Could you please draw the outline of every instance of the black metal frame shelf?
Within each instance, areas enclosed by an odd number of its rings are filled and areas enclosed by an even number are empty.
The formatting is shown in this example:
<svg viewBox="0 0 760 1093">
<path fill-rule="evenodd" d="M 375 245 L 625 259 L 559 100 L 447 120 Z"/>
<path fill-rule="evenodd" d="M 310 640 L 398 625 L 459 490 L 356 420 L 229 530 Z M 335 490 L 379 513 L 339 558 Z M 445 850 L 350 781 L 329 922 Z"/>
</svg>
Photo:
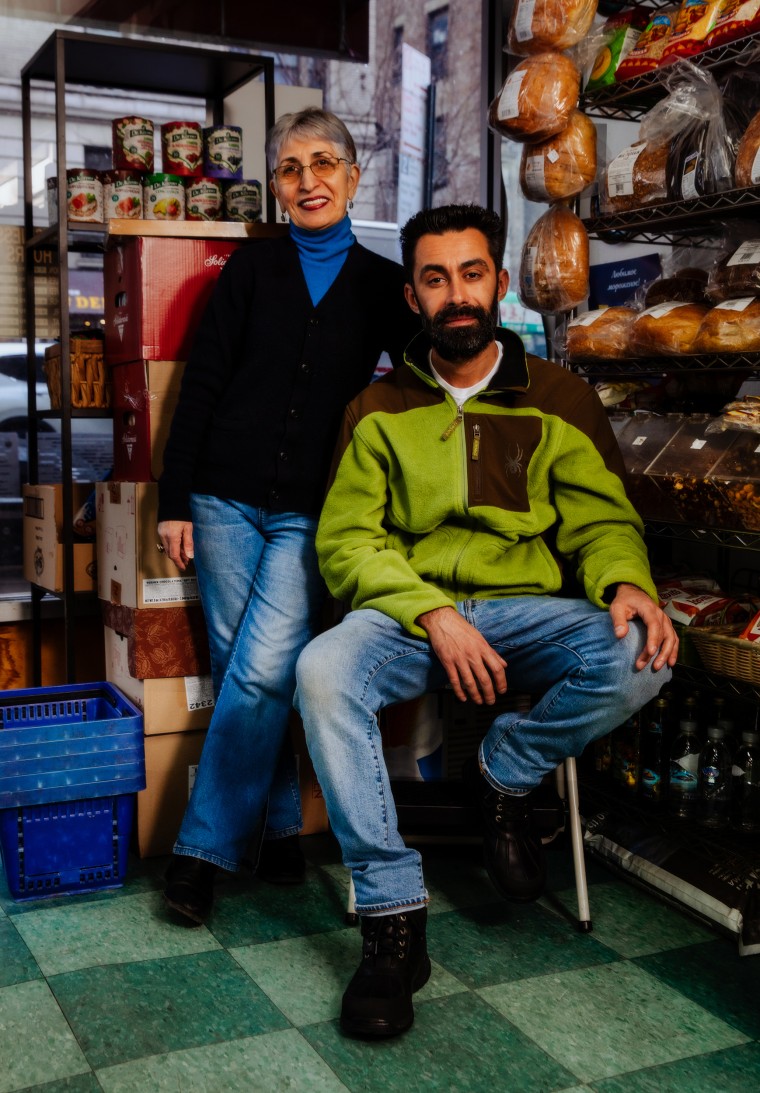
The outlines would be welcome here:
<svg viewBox="0 0 760 1093">
<path fill-rule="evenodd" d="M 746 213 L 756 216 L 760 213 L 760 185 L 746 188 L 734 189 L 687 200 L 663 202 L 620 212 L 584 218 L 583 222 L 588 234 L 607 242 L 637 241 L 672 244 L 687 236 L 692 245 L 714 241 L 716 232 L 720 230 L 718 220 L 725 217 L 733 218 Z"/>
<path fill-rule="evenodd" d="M 696 354 L 635 358 L 604 359 L 573 362 L 573 367 L 581 374 L 591 377 L 607 376 L 658 375 L 677 373 L 701 373 L 714 371 L 724 373 L 734 371 L 751 373 L 760 370 L 760 352 L 751 353 Z"/>
<path fill-rule="evenodd" d="M 604 89 L 586 93 L 584 100 L 584 112 L 592 116 L 622 120 L 637 121 L 665 92 L 664 81 L 672 65 L 666 64 L 639 76 Z M 760 52 L 760 31 L 743 38 L 714 47 L 686 59 L 701 69 L 719 74 L 746 57 L 756 47 Z"/>
<path fill-rule="evenodd" d="M 59 200 L 57 223 L 40 231 L 35 230 L 32 185 L 32 83 L 53 85 L 55 102 L 56 162 L 59 179 L 64 178 L 67 164 L 66 95 L 72 87 L 102 88 L 189 96 L 204 100 L 214 124 L 224 121 L 224 98 L 256 78 L 264 81 L 264 121 L 267 131 L 274 122 L 274 58 L 239 49 L 175 45 L 150 39 L 56 29 L 21 71 L 22 132 L 24 175 L 24 233 L 26 252 L 26 289 L 29 443 L 29 482 L 36 483 L 38 476 L 38 421 L 44 416 L 60 419 L 63 513 L 73 513 L 72 452 L 72 418 L 108 416 L 108 412 L 80 412 L 71 407 L 71 396 L 68 252 L 73 251 L 103 250 L 108 225 L 67 222 L 65 201 Z M 57 248 L 61 355 L 61 411 L 38 415 L 36 404 L 35 314 L 34 251 L 42 247 Z M 64 591 L 58 597 L 63 601 L 66 679 L 73 682 L 76 677 L 74 620 L 78 595 L 73 592 L 74 576 L 71 519 L 63 521 Z M 33 650 L 33 674 L 36 685 L 41 682 L 41 601 L 46 591 L 32 584 Z M 268 222 L 276 222 L 274 196 L 264 187 Z"/>
<path fill-rule="evenodd" d="M 760 703 L 760 686 L 733 677 L 715 673 L 702 666 L 697 667 L 676 663 L 675 672 L 679 681 L 700 687 L 706 684 L 713 689 L 728 694 L 743 701 L 754 703 Z"/>
<path fill-rule="evenodd" d="M 713 546 L 760 551 L 760 531 L 738 530 L 726 530 L 708 527 L 666 523 L 646 520 L 646 535 L 653 539 L 667 539 Z"/>
</svg>

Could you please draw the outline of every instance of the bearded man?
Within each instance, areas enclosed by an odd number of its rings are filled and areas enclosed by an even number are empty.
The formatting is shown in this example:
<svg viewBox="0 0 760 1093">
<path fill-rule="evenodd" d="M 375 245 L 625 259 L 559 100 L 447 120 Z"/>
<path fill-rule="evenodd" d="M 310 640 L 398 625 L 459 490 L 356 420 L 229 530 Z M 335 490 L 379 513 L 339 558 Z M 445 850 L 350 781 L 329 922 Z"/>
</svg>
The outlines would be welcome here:
<svg viewBox="0 0 760 1093">
<path fill-rule="evenodd" d="M 496 715 L 473 760 L 472 781 L 483 819 L 485 865 L 503 898 L 526 902 L 539 897 L 546 881 L 543 849 L 531 821 L 531 795 L 547 773 L 640 710 L 670 678 L 679 643 L 670 622 L 657 604 L 639 517 L 627 499 L 620 453 L 598 396 L 585 381 L 555 364 L 527 355 L 517 334 L 497 327 L 498 300 L 508 291 L 508 273 L 501 268 L 504 240 L 500 218 L 478 206 L 449 206 L 417 213 L 401 230 L 407 301 L 424 327 L 405 352 L 405 365 L 366 389 L 348 407 L 316 540 L 321 569 L 331 593 L 352 608 L 341 623 L 307 645 L 298 662 L 296 700 L 332 827 L 353 876 L 363 938 L 363 958 L 344 995 L 341 1022 L 346 1033 L 385 1038 L 407 1030 L 413 1022 L 412 996 L 431 974 L 426 942 L 427 901 L 420 856 L 401 839 L 377 721 L 378 710 L 449 684 L 460 700 L 492 705 L 511 680 L 534 701 L 529 712 Z"/>
</svg>

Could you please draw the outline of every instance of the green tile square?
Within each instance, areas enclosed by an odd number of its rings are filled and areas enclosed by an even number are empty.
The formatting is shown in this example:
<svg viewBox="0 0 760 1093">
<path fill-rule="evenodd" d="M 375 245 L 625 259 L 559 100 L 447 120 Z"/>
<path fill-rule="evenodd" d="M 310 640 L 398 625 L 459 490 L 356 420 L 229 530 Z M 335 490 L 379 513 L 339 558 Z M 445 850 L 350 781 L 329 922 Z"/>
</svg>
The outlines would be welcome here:
<svg viewBox="0 0 760 1093">
<path fill-rule="evenodd" d="M 687 1090 L 702 1091 L 720 1091 L 724 1093 L 756 1093 L 760 1085 L 760 1043 L 749 1043 L 721 1051 L 695 1056 L 593 1083 L 592 1089 L 598 1093 L 682 1093 Z"/>
<path fill-rule="evenodd" d="M 96 967 L 51 977 L 50 986 L 93 1069 L 157 1054 L 249 1036 L 288 1026 L 283 1016 L 227 953 L 215 951 L 193 955 Z"/>
<path fill-rule="evenodd" d="M 8 986 L 17 983 L 41 978 L 41 972 L 31 953 L 11 921 L 3 917 L 0 921 L 0 987 Z"/>
<path fill-rule="evenodd" d="M 309 1026 L 300 1031 L 350 1090 L 374 1093 L 402 1090 L 406 1093 L 428 1093 L 456 1091 L 463 1093 L 487 1093 L 508 1089 L 510 1093 L 544 1093 L 550 1090 L 562 1090 L 575 1084 L 575 1079 L 562 1065 L 549 1057 L 509 1022 L 471 993 L 415 1003 L 415 1025 L 404 1036 L 385 1041 L 371 1042 L 349 1038 L 342 1034 L 336 1021 Z"/>
<path fill-rule="evenodd" d="M 56 1081 L 48 1082 L 18 1091 L 18 1093 L 102 1093 L 102 1088 L 93 1073 L 88 1073 Z"/>
<path fill-rule="evenodd" d="M 639 958 L 635 963 L 657 978 L 751 1038 L 760 1040 L 760 960 L 756 957 L 740 957 L 735 941 L 718 938 L 712 942 Z"/>
<path fill-rule="evenodd" d="M 231 954 L 293 1024 L 300 1026 L 333 1019 L 339 1016 L 342 996 L 361 959 L 361 938 L 357 928 L 229 950 Z M 434 962 L 431 978 L 417 997 L 422 1000 L 466 990 L 465 986 Z"/>
<path fill-rule="evenodd" d="M 655 897 L 631 884 L 618 880 L 606 884 L 594 885 L 588 890 L 594 938 L 623 957 L 631 958 L 711 940 L 715 934 L 707 927 L 698 923 Z M 575 888 L 556 894 L 560 902 L 577 916 L 577 897 Z"/>
<path fill-rule="evenodd" d="M 281 1032 L 265 1033 L 256 1037 L 150 1057 L 100 1070 L 97 1074 L 103 1093 L 153 1093 L 159 1091 L 190 1093 L 273 1093 L 302 1090 L 312 1093 L 347 1093 L 346 1089 L 321 1058 L 296 1030 L 291 1029 Z"/>
<path fill-rule="evenodd" d="M 555 1059 L 561 1060 L 583 1083 L 746 1042 L 747 1037 L 628 961 L 620 962 L 484 988 L 477 993 L 522 1030 Z"/>
<path fill-rule="evenodd" d="M 87 1072 L 91 1070 L 76 1039 L 47 984 L 40 980 L 0 988 L 0 1093 L 8 1093 L 45 1082 Z"/>
<path fill-rule="evenodd" d="M 49 906 L 14 919 L 15 925 L 46 977 L 97 965 L 107 965 L 135 960 L 175 956 L 219 948 L 219 944 L 205 928 L 194 929 L 179 925 L 172 921 L 158 893 L 150 892 L 118 900 L 81 904 L 74 902 Z"/>
<path fill-rule="evenodd" d="M 536 905 L 501 904 L 471 909 L 464 912 L 435 915 L 428 920 L 428 947 L 432 957 L 458 979 L 471 988 L 614 961 L 619 958 L 591 936 L 578 933 L 569 922 L 563 922 L 554 914 Z"/>
</svg>

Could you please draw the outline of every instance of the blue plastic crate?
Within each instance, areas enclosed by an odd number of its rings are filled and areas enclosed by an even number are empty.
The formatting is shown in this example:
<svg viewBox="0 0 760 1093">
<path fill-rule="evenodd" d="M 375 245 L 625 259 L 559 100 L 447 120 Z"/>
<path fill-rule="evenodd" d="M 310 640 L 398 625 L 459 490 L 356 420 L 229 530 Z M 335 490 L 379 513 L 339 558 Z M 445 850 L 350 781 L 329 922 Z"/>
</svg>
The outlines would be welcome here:
<svg viewBox="0 0 760 1093">
<path fill-rule="evenodd" d="M 104 796 L 91 799 L 7 809 L 0 812 L 0 846 L 8 885 L 13 899 L 20 901 L 120 887 L 124 881 L 134 810 L 135 794 Z"/>
<path fill-rule="evenodd" d="M 145 787 L 142 713 L 116 688 L 107 682 L 10 691 L 0 694 L 0 809 L 75 801 L 91 797 L 116 796 L 135 792 Z"/>
</svg>

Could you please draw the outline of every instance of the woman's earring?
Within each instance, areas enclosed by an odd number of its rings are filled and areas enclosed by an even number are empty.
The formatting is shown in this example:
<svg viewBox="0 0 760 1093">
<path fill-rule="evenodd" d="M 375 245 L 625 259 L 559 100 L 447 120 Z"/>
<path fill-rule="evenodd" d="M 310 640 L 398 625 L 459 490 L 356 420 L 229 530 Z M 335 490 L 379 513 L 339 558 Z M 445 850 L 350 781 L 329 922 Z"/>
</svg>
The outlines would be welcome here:
<svg viewBox="0 0 760 1093">
<path fill-rule="evenodd" d="M 354 205 L 353 200 L 349 199 L 348 204 L 348 208 L 349 210 L 353 209 Z"/>
<path fill-rule="evenodd" d="M 286 222 L 287 221 L 287 217 L 285 211 L 281 211 L 281 215 L 280 218 L 282 222 Z"/>
</svg>

